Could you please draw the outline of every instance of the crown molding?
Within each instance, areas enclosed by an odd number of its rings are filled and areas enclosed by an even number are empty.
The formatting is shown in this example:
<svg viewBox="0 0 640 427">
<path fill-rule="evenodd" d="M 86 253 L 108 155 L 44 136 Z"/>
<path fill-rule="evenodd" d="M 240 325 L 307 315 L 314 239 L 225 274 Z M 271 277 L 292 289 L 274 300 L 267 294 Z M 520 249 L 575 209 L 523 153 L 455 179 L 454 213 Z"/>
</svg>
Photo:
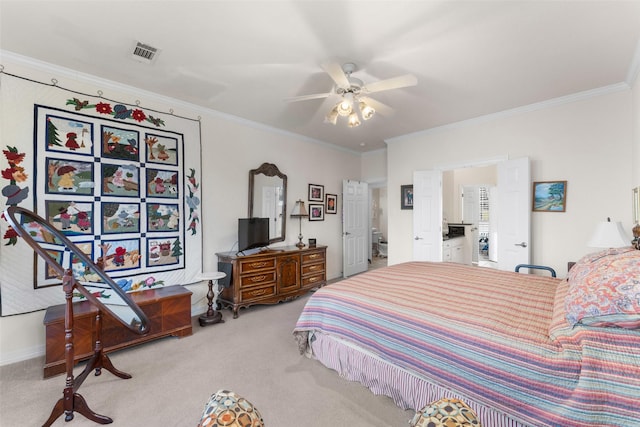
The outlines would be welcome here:
<svg viewBox="0 0 640 427">
<path fill-rule="evenodd" d="M 96 86 L 102 90 L 109 89 L 139 98 L 143 98 L 169 106 L 184 109 L 196 114 L 211 116 L 236 123 L 247 127 L 281 135 L 306 142 L 321 145 L 327 148 L 346 152 L 359 156 L 363 153 L 351 149 L 266 125 L 208 108 L 127 85 L 70 69 L 5 50 L 0 50 L 0 61 L 6 60 L 38 71 L 52 74 L 56 78 L 63 77 L 80 82 Z M 7 66 L 1 63 L 5 72 L 9 73 Z M 202 116 L 198 116 L 199 121 Z"/>
</svg>

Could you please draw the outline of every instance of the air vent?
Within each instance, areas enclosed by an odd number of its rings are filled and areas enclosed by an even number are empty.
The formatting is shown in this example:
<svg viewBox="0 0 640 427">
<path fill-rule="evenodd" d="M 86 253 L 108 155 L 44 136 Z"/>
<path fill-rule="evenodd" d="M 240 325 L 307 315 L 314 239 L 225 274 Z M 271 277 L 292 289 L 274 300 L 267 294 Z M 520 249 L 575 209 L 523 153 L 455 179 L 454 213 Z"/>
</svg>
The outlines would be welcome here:
<svg viewBox="0 0 640 427">
<path fill-rule="evenodd" d="M 142 62 L 149 63 L 153 62 L 159 53 L 159 49 L 153 47 L 143 43 L 137 42 L 133 49 L 132 56 L 135 60 Z"/>
</svg>

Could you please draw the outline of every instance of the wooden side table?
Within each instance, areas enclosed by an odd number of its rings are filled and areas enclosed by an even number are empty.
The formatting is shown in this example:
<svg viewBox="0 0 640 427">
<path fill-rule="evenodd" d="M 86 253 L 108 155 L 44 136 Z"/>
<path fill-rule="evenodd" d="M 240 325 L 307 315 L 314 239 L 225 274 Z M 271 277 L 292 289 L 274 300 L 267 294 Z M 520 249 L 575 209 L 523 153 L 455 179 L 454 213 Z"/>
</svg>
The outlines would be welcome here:
<svg viewBox="0 0 640 427">
<path fill-rule="evenodd" d="M 217 281 L 227 276 L 225 272 L 215 272 L 204 273 L 201 277 L 202 280 L 208 280 L 208 291 L 207 296 L 208 304 L 208 308 L 207 312 L 199 317 L 199 322 L 200 326 L 205 326 L 218 323 L 223 323 L 222 314 L 219 310 L 215 310 L 213 306 L 215 302 L 216 293 L 214 289 L 214 281 L 216 282 L 215 285 L 217 288 Z"/>
</svg>

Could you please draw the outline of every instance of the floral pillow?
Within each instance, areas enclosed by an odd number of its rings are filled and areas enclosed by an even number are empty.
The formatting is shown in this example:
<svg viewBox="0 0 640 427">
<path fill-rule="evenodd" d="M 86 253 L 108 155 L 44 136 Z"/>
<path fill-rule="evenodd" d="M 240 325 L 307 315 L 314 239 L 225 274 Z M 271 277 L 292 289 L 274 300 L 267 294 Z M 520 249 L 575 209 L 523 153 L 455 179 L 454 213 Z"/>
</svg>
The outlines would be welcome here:
<svg viewBox="0 0 640 427">
<path fill-rule="evenodd" d="M 569 288 L 565 300 L 566 319 L 570 325 L 580 324 L 593 326 L 606 327 L 640 328 L 640 251 L 628 247 L 618 249 L 609 249 L 588 255 L 579 260 L 569 272 L 568 279 Z"/>
</svg>

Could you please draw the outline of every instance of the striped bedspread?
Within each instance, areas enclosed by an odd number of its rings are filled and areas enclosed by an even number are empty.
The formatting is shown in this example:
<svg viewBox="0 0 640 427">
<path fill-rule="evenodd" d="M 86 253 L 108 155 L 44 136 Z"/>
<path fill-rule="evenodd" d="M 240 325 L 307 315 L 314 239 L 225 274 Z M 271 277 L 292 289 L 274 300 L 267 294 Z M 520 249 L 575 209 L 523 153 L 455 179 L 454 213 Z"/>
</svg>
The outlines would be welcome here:
<svg viewBox="0 0 640 427">
<path fill-rule="evenodd" d="M 524 425 L 561 427 L 640 426 L 640 331 L 614 328 L 569 327 L 564 318 L 564 297 L 567 291 L 566 281 L 546 277 L 485 269 L 457 264 L 410 262 L 371 271 L 322 288 L 308 300 L 293 333 L 305 337 L 318 331 L 352 343 L 377 356 L 438 386 L 504 414 Z"/>
</svg>

